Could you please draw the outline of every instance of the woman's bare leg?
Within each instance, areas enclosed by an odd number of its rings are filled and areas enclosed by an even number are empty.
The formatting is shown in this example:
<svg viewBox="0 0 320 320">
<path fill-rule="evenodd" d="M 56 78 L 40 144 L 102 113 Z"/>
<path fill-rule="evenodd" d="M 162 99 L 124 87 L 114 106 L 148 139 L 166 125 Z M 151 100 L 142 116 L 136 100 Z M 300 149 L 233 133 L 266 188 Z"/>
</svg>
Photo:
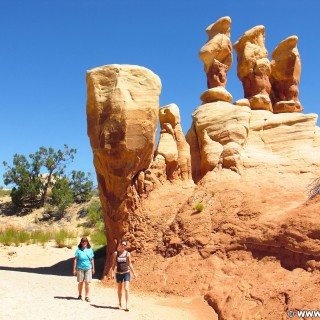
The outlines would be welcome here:
<svg viewBox="0 0 320 320">
<path fill-rule="evenodd" d="M 82 296 L 82 294 L 83 282 L 79 282 L 78 285 L 78 290 L 79 296 Z"/>
<path fill-rule="evenodd" d="M 90 282 L 85 282 L 85 296 L 88 297 L 89 297 L 90 287 Z"/>
<path fill-rule="evenodd" d="M 126 309 L 128 312 L 129 308 L 129 286 L 130 282 L 129 281 L 125 281 L 124 287 L 125 291 L 126 305 Z"/>
<path fill-rule="evenodd" d="M 122 294 L 122 283 L 118 283 L 118 296 L 119 304 L 119 308 L 121 308 L 122 304 L 121 306 Z"/>
</svg>

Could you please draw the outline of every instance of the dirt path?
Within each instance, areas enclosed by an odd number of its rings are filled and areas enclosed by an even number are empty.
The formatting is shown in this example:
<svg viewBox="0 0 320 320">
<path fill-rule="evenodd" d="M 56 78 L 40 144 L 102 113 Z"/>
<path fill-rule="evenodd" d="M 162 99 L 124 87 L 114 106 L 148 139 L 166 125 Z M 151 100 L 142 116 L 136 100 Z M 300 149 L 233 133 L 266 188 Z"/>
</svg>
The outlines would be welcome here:
<svg viewBox="0 0 320 320">
<path fill-rule="evenodd" d="M 29 245 L 21 247 L 0 247 L 0 296 L 1 302 L 0 319 L 62 319 L 66 320 L 71 319 L 109 319 L 118 320 L 122 319 L 143 320 L 173 319 L 178 320 L 217 319 L 215 312 L 201 299 L 166 297 L 166 298 L 135 293 L 131 293 L 130 311 L 117 310 L 117 303 L 116 284 L 113 289 L 103 287 L 99 280 L 95 279 L 92 284 L 91 291 L 91 303 L 76 300 L 77 294 L 75 277 L 71 276 L 72 260 L 74 249 L 59 249 L 50 244 L 44 248 L 37 245 Z"/>
</svg>

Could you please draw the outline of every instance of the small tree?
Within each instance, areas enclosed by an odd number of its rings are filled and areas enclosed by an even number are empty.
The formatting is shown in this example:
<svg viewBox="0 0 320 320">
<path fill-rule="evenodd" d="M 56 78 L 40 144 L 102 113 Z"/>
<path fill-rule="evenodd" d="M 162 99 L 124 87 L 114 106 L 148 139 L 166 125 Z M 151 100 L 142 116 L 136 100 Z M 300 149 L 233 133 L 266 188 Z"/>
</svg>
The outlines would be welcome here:
<svg viewBox="0 0 320 320">
<path fill-rule="evenodd" d="M 18 206 L 28 204 L 32 206 L 44 206 L 49 188 L 53 187 L 54 181 L 63 176 L 67 164 L 73 161 L 76 149 L 71 149 L 66 145 L 64 145 L 64 149 L 56 151 L 52 148 L 40 147 L 36 153 L 29 155 L 30 161 L 23 155 L 14 154 L 13 165 L 9 166 L 7 162 L 2 162 L 6 168 L 4 176 L 4 181 L 5 185 L 11 184 L 16 185 L 12 188 L 11 195 L 13 203 Z"/>
<path fill-rule="evenodd" d="M 39 151 L 34 154 L 36 155 L 30 155 L 30 158 L 34 160 L 34 163 L 39 163 L 39 165 L 44 167 L 47 171 L 46 175 L 43 175 L 41 193 L 41 199 L 40 205 L 43 206 L 46 201 L 47 196 L 48 188 L 53 186 L 54 180 L 61 176 L 63 176 L 67 165 L 74 160 L 74 154 L 78 151 L 75 149 L 71 149 L 66 145 L 64 145 L 64 149 L 56 151 L 52 148 L 47 149 L 43 147 L 40 147 Z"/>
<path fill-rule="evenodd" d="M 32 204 L 36 204 L 37 202 L 41 187 L 40 174 L 40 169 L 35 165 L 31 165 L 28 161 L 25 156 L 21 155 L 15 154 L 13 160 L 13 165 L 11 168 L 5 161 L 3 163 L 7 170 L 4 175 L 4 184 L 8 185 L 12 184 L 17 186 L 12 188 L 11 193 L 12 202 L 16 205 L 19 206 L 26 203 Z"/>
<path fill-rule="evenodd" d="M 91 177 L 89 173 L 86 175 L 84 172 L 80 171 L 72 171 L 70 185 L 72 189 L 74 201 L 78 203 L 83 202 L 89 201 L 92 196 L 93 188 L 93 183 L 91 179 Z"/>
<path fill-rule="evenodd" d="M 56 206 L 58 208 L 58 212 L 61 218 L 64 214 L 66 208 L 72 204 L 74 200 L 73 197 L 73 192 L 70 186 L 70 185 L 69 181 L 67 177 L 61 177 L 63 178 L 57 180 L 54 185 L 52 189 L 52 205 Z"/>
</svg>

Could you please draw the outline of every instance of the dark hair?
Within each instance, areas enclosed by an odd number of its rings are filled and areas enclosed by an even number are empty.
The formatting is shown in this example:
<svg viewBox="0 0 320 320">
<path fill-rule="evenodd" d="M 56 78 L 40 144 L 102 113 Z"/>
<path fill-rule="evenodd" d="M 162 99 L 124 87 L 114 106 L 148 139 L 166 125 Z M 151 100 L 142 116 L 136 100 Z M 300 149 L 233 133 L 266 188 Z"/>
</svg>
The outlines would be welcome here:
<svg viewBox="0 0 320 320">
<path fill-rule="evenodd" d="M 87 248 L 91 248 L 91 246 L 87 237 L 82 237 L 78 246 L 79 249 L 82 249 L 82 245 L 81 242 L 83 241 L 87 241 Z"/>
</svg>

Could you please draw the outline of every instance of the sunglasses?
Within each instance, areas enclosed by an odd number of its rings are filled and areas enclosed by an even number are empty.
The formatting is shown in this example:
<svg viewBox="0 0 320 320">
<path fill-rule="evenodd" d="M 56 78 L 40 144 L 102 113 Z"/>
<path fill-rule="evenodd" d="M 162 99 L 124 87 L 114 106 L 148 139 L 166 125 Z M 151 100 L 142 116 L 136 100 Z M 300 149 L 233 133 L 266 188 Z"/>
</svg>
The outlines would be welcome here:
<svg viewBox="0 0 320 320">
<path fill-rule="evenodd" d="M 123 243 L 120 245 L 125 246 L 127 245 Z"/>
<path fill-rule="evenodd" d="M 81 243 L 87 243 L 89 241 L 85 240 L 82 240 Z"/>
</svg>

